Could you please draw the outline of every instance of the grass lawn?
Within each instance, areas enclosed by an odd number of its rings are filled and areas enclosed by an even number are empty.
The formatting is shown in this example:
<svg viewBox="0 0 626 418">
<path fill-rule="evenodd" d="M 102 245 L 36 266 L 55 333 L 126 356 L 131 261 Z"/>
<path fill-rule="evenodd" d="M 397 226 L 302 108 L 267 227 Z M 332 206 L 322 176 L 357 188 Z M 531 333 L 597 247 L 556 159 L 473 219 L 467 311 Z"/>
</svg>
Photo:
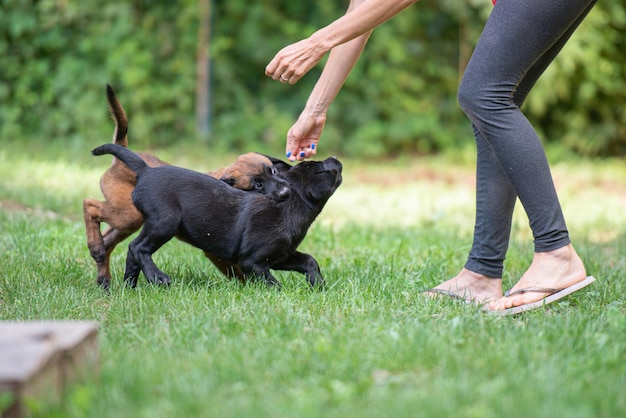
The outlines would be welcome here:
<svg viewBox="0 0 626 418">
<path fill-rule="evenodd" d="M 0 320 L 65 319 L 96 320 L 100 323 L 101 360 L 99 378 L 70 388 L 62 405 L 47 405 L 32 401 L 34 416 L 49 417 L 451 417 L 626 417 L 626 284 L 626 166 L 623 161 L 553 161 L 554 175 L 574 244 L 597 283 L 559 302 L 516 317 L 499 317 L 451 300 L 434 300 L 419 293 L 458 272 L 470 247 L 474 212 L 474 184 L 471 158 L 437 157 L 371 164 L 345 160 L 344 182 L 311 229 L 300 249 L 317 257 L 328 284 L 326 291 L 311 291 L 301 274 L 277 273 L 284 287 L 280 292 L 257 284 L 243 285 L 223 279 L 199 251 L 174 240 L 155 255 L 155 262 L 174 279 L 168 289 L 149 286 L 142 276 L 136 290 L 126 289 L 122 283 L 126 244 L 117 249 L 113 258 L 114 276 L 110 295 L 105 295 L 95 284 L 95 266 L 86 247 L 82 217 L 82 198 L 101 197 L 97 181 L 110 162 L 109 157 L 90 157 L 89 152 L 98 142 L 66 148 L 37 144 L 28 148 L 9 141 L 0 147 Z M 532 241 L 521 206 L 516 212 L 504 281 L 507 288 L 525 271 L 532 256 Z M 202 171 L 231 163 L 235 156 L 202 157 L 203 152 L 184 147 L 158 151 L 166 160 Z"/>
</svg>

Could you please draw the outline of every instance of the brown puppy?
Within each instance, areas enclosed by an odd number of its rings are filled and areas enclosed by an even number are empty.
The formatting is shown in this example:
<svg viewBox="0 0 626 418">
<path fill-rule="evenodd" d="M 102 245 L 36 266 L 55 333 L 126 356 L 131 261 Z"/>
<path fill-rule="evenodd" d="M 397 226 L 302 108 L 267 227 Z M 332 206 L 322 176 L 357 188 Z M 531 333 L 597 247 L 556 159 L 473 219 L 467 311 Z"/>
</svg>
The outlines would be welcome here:
<svg viewBox="0 0 626 418">
<path fill-rule="evenodd" d="M 117 245 L 139 229 L 143 224 L 143 216 L 134 206 L 131 195 L 136 185 L 136 174 L 122 162 L 113 157 L 112 166 L 103 174 L 100 184 L 105 200 L 86 199 L 82 202 L 88 249 L 97 266 L 97 283 L 107 289 L 111 281 L 110 256 Z M 249 153 L 240 156 L 233 165 L 206 174 L 223 181 L 236 188 L 264 193 L 272 192 L 274 197 L 279 200 L 288 198 L 289 188 L 285 181 L 275 176 L 277 170 L 269 157 L 256 153 Z M 115 123 L 113 143 L 128 148 L 128 118 L 112 87 L 107 85 L 107 95 L 110 111 Z M 206 255 L 225 276 L 243 279 L 243 274 L 237 265 L 207 253 Z M 151 167 L 169 166 L 169 164 L 148 153 L 136 153 Z M 289 168 L 288 164 L 275 160 L 276 164 L 288 166 L 287 168 L 280 166 L 281 171 Z M 103 222 L 109 225 L 104 232 L 100 230 Z"/>
</svg>

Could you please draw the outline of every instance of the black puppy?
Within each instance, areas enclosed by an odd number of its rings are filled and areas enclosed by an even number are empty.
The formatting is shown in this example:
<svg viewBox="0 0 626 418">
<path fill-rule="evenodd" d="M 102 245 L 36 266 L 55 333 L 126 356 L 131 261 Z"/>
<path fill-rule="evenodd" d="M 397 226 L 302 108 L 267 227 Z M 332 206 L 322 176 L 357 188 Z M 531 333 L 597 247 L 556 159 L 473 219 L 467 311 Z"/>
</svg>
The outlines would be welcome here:
<svg viewBox="0 0 626 418">
<path fill-rule="evenodd" d="M 246 278 L 264 280 L 269 285 L 280 285 L 269 269 L 298 271 L 305 274 L 311 286 L 324 283 L 317 261 L 310 255 L 296 251 L 312 223 L 341 182 L 342 165 L 336 158 L 329 158 L 324 161 L 308 161 L 300 163 L 279 174 L 290 184 L 290 194 L 284 201 L 276 201 L 269 196 L 234 189 L 223 182 L 194 171 L 174 166 L 150 167 L 138 156 L 126 148 L 113 144 L 105 144 L 92 151 L 94 155 L 113 154 L 137 173 L 137 185 L 132 194 L 133 203 L 144 216 L 144 226 L 138 237 L 130 243 L 126 263 L 125 282 L 135 288 L 140 270 L 150 283 L 169 284 L 170 278 L 154 264 L 151 255 L 174 236 L 204 251 L 237 264 Z"/>
</svg>

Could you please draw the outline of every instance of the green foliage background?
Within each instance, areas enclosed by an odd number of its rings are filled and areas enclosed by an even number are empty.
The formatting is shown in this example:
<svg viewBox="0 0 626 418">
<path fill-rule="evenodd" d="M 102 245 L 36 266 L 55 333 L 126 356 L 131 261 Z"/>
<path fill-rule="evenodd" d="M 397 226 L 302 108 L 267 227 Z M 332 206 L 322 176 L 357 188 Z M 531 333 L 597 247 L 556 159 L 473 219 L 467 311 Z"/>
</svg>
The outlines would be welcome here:
<svg viewBox="0 0 626 418">
<path fill-rule="evenodd" d="M 213 0 L 210 52 L 212 134 L 207 138 L 197 138 L 195 119 L 196 60 L 198 23 L 198 0 L 135 0 L 131 1 L 59 0 L 0 0 L 0 138 L 75 142 L 92 145 L 103 142 L 110 132 L 104 89 L 106 82 L 114 85 L 130 117 L 132 148 L 153 147 L 180 141 L 205 140 L 209 145 L 237 151 L 254 150 L 282 151 L 286 131 L 298 115 L 321 69 L 321 65 L 295 86 L 282 85 L 264 77 L 265 65 L 282 46 L 307 36 L 346 11 L 347 1 L 319 0 L 315 2 Z M 492 5 L 489 0 L 444 0 L 436 2 L 423 1 L 376 29 L 360 61 L 330 111 L 324 138 L 324 151 L 354 156 L 391 156 L 409 152 L 430 153 L 471 144 L 471 130 L 455 99 L 460 73 Z M 554 140 L 583 155 L 623 155 L 626 150 L 626 16 L 622 0 L 604 0 L 598 4 L 529 97 L 525 108 L 547 142 Z"/>
</svg>

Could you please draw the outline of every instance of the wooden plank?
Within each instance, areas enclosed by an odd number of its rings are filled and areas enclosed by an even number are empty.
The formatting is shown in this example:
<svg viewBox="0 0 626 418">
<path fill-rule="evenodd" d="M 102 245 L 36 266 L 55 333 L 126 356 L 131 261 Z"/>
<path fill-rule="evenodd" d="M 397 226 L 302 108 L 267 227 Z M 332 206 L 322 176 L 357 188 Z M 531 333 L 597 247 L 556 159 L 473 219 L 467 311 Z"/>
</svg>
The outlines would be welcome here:
<svg viewBox="0 0 626 418">
<path fill-rule="evenodd" d="M 98 323 L 89 321 L 60 321 L 4 322 L 0 321 L 0 396 L 8 392 L 12 395 L 13 403 L 2 411 L 2 418 L 21 418 L 27 414 L 23 401 L 25 397 L 31 397 L 41 402 L 60 402 L 63 391 L 67 384 L 97 375 L 98 371 L 99 352 L 97 341 Z"/>
</svg>

